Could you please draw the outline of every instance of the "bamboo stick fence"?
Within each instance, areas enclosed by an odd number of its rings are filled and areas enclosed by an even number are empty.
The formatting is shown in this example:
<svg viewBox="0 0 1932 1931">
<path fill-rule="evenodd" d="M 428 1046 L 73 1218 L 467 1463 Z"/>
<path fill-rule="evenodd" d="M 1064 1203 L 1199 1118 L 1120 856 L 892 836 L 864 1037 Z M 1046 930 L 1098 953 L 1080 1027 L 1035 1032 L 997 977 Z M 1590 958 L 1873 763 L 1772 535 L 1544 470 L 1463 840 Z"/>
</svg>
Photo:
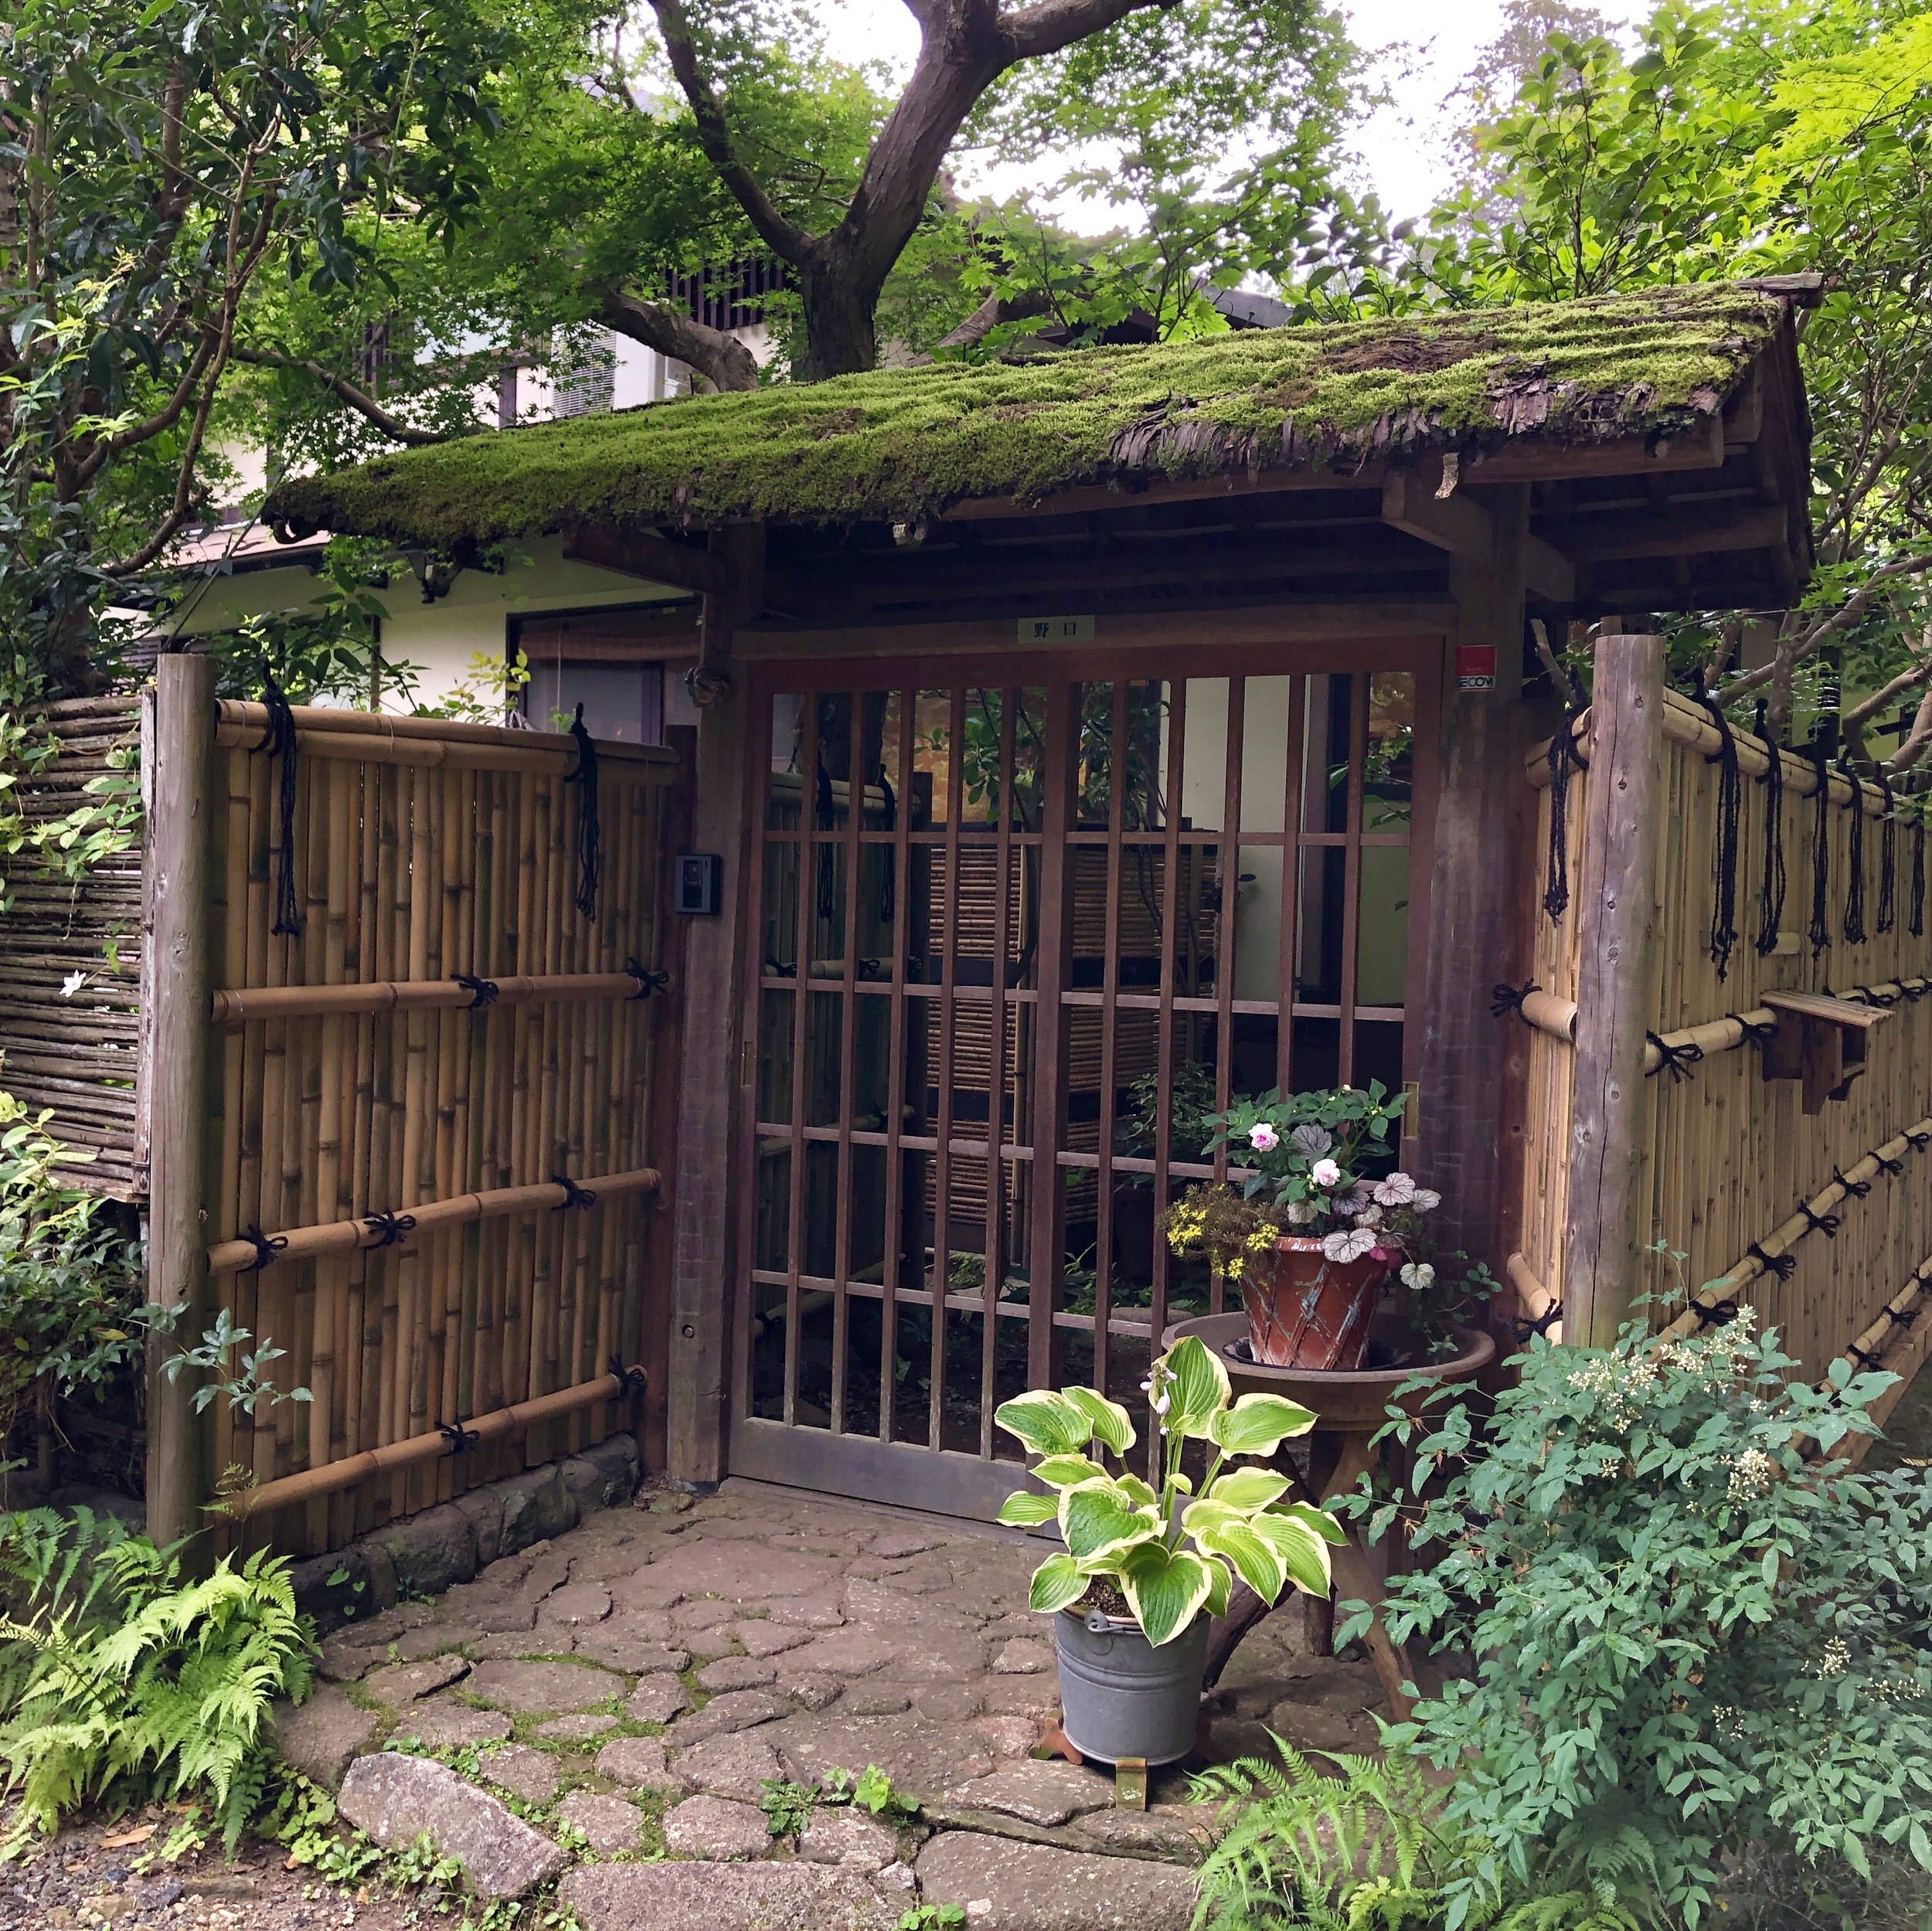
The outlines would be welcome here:
<svg viewBox="0 0 1932 1931">
<path fill-rule="evenodd" d="M 150 1521 L 196 1518 L 216 1492 L 229 1494 L 230 1532 L 311 1554 L 524 1466 L 600 1440 L 665 1314 L 668 1273 L 652 1208 L 670 1166 L 653 1079 L 675 1045 L 668 984 L 669 842 L 679 763 L 674 752 L 600 743 L 591 784 L 570 736 L 339 712 L 212 702 L 212 688 L 192 659 L 161 662 L 161 787 L 154 828 L 158 974 L 154 1093 L 158 1139 L 152 1261 L 155 1299 L 184 1307 L 183 1337 L 217 1314 L 286 1353 L 265 1371 L 280 1391 L 304 1386 L 313 1399 L 209 1406 L 204 1420 L 158 1413 L 150 1436 Z M 586 885 L 584 837 L 593 802 L 598 833 L 594 908 Z M 200 892 L 172 887 L 192 858 L 206 862 Z"/>
<path fill-rule="evenodd" d="M 129 849 L 94 863 L 78 882 L 55 875 L 25 852 L 5 864 L 12 903 L 0 919 L 0 1084 L 34 1113 L 52 1110 L 49 1130 L 63 1144 L 94 1156 L 62 1171 L 71 1183 L 114 1198 L 134 1198 L 145 1192 L 147 1156 L 137 1074 L 141 1054 L 143 856 L 138 838 Z M 40 708 L 29 721 L 29 741 L 40 753 L 52 746 L 51 760 L 16 771 L 7 802 L 29 831 L 60 821 L 97 797 L 88 786 L 136 781 L 131 762 L 141 739 L 139 699 L 129 695 L 69 700 Z"/>
<path fill-rule="evenodd" d="M 1541 791 L 1539 904 L 1530 988 L 1498 988 L 1498 1006 L 1533 1028 L 1525 1105 L 1528 1162 L 1510 1271 L 1526 1318 L 1577 1340 L 1607 1341 L 1635 1296 L 1685 1286 L 1689 1304 L 1651 1303 L 1655 1326 L 1691 1333 L 1749 1304 L 1814 1380 L 1839 1358 L 1911 1374 L 1932 1328 L 1914 1327 L 1932 1257 L 1932 947 L 1927 937 L 1925 834 L 1879 784 L 1783 751 L 1745 732 L 1723 732 L 1706 709 L 1664 688 L 1656 640 L 1607 637 L 1599 648 L 1594 707 L 1532 754 L 1526 776 Z M 1828 1100 L 1789 1074 L 1804 1017 L 1787 999 L 1825 994 L 1869 1020 L 1866 1069 Z M 1634 811 L 1633 761 L 1612 746 L 1617 729 L 1662 755 L 1653 805 Z M 1630 861 L 1623 888 L 1604 891 L 1604 852 L 1621 848 Z M 1629 1180 L 1626 1201 L 1603 1178 L 1621 1170 Z"/>
</svg>

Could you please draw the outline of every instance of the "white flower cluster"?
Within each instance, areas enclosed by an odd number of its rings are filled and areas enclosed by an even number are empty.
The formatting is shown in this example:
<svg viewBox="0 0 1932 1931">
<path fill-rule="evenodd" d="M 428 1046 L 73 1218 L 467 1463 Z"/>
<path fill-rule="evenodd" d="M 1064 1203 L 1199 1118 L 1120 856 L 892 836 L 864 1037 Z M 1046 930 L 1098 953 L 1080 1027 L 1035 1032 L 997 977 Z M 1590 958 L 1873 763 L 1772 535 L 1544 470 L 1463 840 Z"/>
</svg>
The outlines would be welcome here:
<svg viewBox="0 0 1932 1931">
<path fill-rule="evenodd" d="M 1627 1430 L 1635 1424 L 1640 1413 L 1641 1399 L 1654 1385 L 1654 1377 L 1642 1370 L 1632 1375 L 1621 1371 L 1628 1365 L 1621 1364 L 1614 1357 L 1604 1356 L 1594 1359 L 1566 1375 L 1567 1385 L 1596 1399 L 1603 1419 L 1615 1430 Z"/>
<path fill-rule="evenodd" d="M 1757 1499 L 1769 1491 L 1777 1474 L 1777 1465 L 1769 1454 L 1755 1447 L 1744 1450 L 1734 1464 L 1727 1486 L 1727 1498 L 1733 1504 L 1743 1504 Z"/>
<path fill-rule="evenodd" d="M 1823 1646 L 1817 1662 L 1817 1674 L 1821 1678 L 1832 1678 L 1844 1674 L 1851 1663 L 1852 1654 L 1849 1646 L 1840 1638 L 1828 1638 Z"/>
</svg>

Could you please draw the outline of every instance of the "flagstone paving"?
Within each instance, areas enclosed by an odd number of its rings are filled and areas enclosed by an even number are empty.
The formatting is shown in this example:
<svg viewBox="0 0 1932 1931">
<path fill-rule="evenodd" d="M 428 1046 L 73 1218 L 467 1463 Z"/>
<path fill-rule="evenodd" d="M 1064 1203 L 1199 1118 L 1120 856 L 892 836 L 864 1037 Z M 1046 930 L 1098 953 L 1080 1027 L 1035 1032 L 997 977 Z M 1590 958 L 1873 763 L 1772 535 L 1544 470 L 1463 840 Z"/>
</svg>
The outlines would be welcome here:
<svg viewBox="0 0 1932 1931">
<path fill-rule="evenodd" d="M 654 1923 L 760 1924 L 890 1928 L 920 1899 L 964 1906 L 971 1931 L 1182 1931 L 1192 1904 L 1189 1867 L 1211 1838 L 1212 1810 L 1189 1801 L 1184 1770 L 1157 1772 L 1148 1812 L 1116 1810 L 1108 1774 L 1029 1755 L 1058 1702 L 1049 1630 L 1025 1606 L 1039 1546 L 1005 1534 L 729 1482 L 713 1497 L 652 1494 L 488 1566 L 434 1603 L 405 1605 L 328 1638 L 318 1703 L 282 1719 L 284 1752 L 332 1786 L 355 1759 L 391 1746 L 437 1755 L 471 1777 L 460 1791 L 441 1764 L 361 1784 L 383 1795 L 386 1827 L 449 1827 L 456 1855 L 481 1856 L 493 1815 L 519 1855 L 492 1863 L 487 1882 L 559 1868 L 525 1833 L 534 1831 L 575 1865 L 560 1890 L 587 1931 Z M 1372 1748 L 1376 1682 L 1366 1664 L 1310 1654 L 1300 1610 L 1291 1605 L 1252 1633 L 1210 1702 L 1212 1759 L 1264 1750 L 1270 1729 L 1303 1748 Z M 852 1809 L 818 1807 L 799 1841 L 772 1837 L 759 1802 L 772 1782 L 808 1783 L 877 1766 L 919 1814 L 902 1829 Z"/>
</svg>

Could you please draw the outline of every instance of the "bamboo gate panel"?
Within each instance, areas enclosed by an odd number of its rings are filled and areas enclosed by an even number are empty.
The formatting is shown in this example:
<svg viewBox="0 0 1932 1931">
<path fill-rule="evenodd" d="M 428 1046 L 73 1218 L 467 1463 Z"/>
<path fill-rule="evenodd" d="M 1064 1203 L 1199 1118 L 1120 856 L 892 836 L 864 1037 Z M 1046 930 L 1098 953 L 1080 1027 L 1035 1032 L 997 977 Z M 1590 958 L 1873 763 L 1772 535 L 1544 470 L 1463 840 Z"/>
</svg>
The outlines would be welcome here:
<svg viewBox="0 0 1932 1931">
<path fill-rule="evenodd" d="M 611 1361 L 636 1362 L 668 1280 L 648 1256 L 652 1196 L 668 1150 L 651 1144 L 654 1082 L 671 1048 L 651 972 L 668 954 L 668 834 L 679 761 L 674 752 L 599 744 L 595 789 L 601 853 L 594 917 L 580 910 L 579 838 L 586 801 L 570 737 L 297 709 L 293 840 L 284 852 L 279 794 L 285 759 L 261 750 L 269 721 L 264 707 L 223 704 L 217 729 L 212 874 L 208 1264 L 219 1308 L 257 1340 L 287 1351 L 268 1373 L 312 1395 L 244 1411 L 214 1403 L 213 1461 L 257 1536 L 311 1554 L 520 1467 L 602 1439 L 610 1404 L 581 1402 L 515 1441 L 494 1426 L 470 1444 L 464 1423 L 595 1382 Z M 247 1508 L 247 1491 L 404 1443 L 433 1443 L 441 1430 L 458 1451 L 410 1460 L 281 1508 Z M 300 930 L 276 932 L 281 869 L 291 859 Z M 599 1197 L 560 1212 L 573 1187 Z"/>
<path fill-rule="evenodd" d="M 1876 782 L 1829 772 L 1822 921 L 1813 929 L 1818 777 L 1809 757 L 1781 753 L 1782 794 L 1773 811 L 1767 744 L 1736 731 L 1740 776 L 1733 941 L 1724 971 L 1713 952 L 1723 740 L 1708 712 L 1672 692 L 1663 694 L 1665 807 L 1655 816 L 1655 967 L 1645 993 L 1648 1032 L 1638 1154 L 1647 1270 L 1652 1325 L 1689 1333 L 1748 1304 L 1811 1380 L 1846 1354 L 1910 1374 L 1932 1323 L 1914 1331 L 1920 1266 L 1932 1256 L 1932 947 L 1925 935 L 1925 841 L 1909 811 L 1895 814 Z M 1528 1160 L 1512 1276 L 1530 1318 L 1563 1302 L 1573 1066 L 1579 964 L 1596 909 L 1574 900 L 1560 920 L 1537 906 L 1532 984 L 1519 1010 L 1536 1030 L 1526 1096 Z M 1798 1022 L 1763 1001 L 1767 994 L 1825 993 L 1887 1013 L 1869 1035 L 1867 1069 L 1840 1099 L 1806 1114 L 1801 1080 L 1765 1076 L 1771 1028 Z M 1567 871 L 1573 888 L 1582 875 L 1590 771 L 1569 773 Z M 1548 853 L 1555 790 L 1547 746 L 1532 755 L 1529 779 L 1541 787 L 1539 852 Z M 1673 1286 L 1690 1290 L 1689 1311 L 1656 1297 Z M 1774 868 L 1781 844 L 1785 881 L 1781 908 Z M 1573 732 L 1587 756 L 1587 712 Z"/>
<path fill-rule="evenodd" d="M 0 1084 L 34 1113 L 51 1110 L 49 1131 L 64 1145 L 93 1156 L 61 1171 L 72 1184 L 116 1198 L 135 1198 L 146 1190 L 145 1135 L 139 1109 L 143 856 L 138 838 L 130 848 L 94 865 L 79 882 L 52 875 L 26 851 L 4 863 L 11 906 L 0 917 Z M 141 731 L 138 699 L 114 696 L 60 701 L 36 710 L 27 738 L 36 754 L 29 767 L 16 770 L 7 801 L 29 832 L 63 819 L 108 788 L 134 783 Z"/>
</svg>

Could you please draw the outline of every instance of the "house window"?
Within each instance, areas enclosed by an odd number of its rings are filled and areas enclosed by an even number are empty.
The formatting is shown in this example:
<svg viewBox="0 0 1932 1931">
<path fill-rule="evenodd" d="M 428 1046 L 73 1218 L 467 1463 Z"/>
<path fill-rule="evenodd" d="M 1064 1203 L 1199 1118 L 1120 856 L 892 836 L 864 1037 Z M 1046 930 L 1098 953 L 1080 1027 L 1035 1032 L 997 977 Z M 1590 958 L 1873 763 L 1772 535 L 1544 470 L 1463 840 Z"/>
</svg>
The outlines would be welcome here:
<svg viewBox="0 0 1932 1931">
<path fill-rule="evenodd" d="M 532 657 L 529 663 L 530 678 L 522 693 L 523 712 L 529 724 L 538 729 L 568 729 L 579 703 L 583 704 L 585 723 L 594 737 L 654 746 L 664 742 L 665 666 L 660 662 L 624 663 Z"/>
</svg>

